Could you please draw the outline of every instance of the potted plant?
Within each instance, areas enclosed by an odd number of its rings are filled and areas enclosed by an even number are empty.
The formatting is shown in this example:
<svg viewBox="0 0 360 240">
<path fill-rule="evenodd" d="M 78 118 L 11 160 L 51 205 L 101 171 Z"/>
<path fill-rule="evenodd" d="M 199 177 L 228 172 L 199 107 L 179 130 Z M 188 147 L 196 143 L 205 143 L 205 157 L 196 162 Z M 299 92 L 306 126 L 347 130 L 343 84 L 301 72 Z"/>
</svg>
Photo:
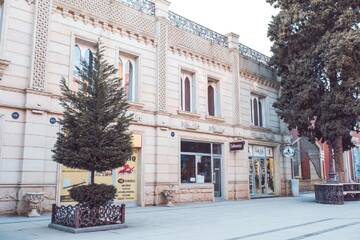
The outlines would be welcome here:
<svg viewBox="0 0 360 240">
<path fill-rule="evenodd" d="M 163 190 L 163 194 L 165 198 L 166 202 L 166 206 L 170 207 L 173 206 L 174 206 L 173 201 L 175 197 L 176 190 L 174 189 L 174 185 L 170 185 L 169 188 L 170 189 Z"/>
<path fill-rule="evenodd" d="M 67 85 L 64 78 L 61 82 L 61 88 L 63 96 L 59 101 L 64 110 L 63 118 L 58 121 L 61 127 L 54 149 L 53 160 L 70 168 L 86 170 L 90 171 L 90 184 L 72 187 L 69 192 L 71 198 L 79 203 L 74 206 L 59 206 L 53 205 L 52 222 L 50 226 L 63 229 L 66 227 L 74 229 L 65 229 L 73 232 L 82 228 L 95 227 L 100 230 L 98 226 L 112 226 L 122 224 L 125 220 L 125 206 L 113 205 L 113 199 L 115 198 L 116 190 L 115 186 L 95 183 L 95 172 L 102 172 L 118 168 L 124 165 L 125 161 L 130 158 L 132 153 L 131 136 L 128 129 L 132 116 L 127 111 L 128 105 L 124 90 L 121 86 L 121 81 L 116 77 L 117 69 L 104 59 L 104 50 L 99 42 L 96 46 L 96 51 L 88 60 L 81 63 L 81 67 L 76 69 L 78 78 L 79 90 L 75 92 Z"/>
</svg>

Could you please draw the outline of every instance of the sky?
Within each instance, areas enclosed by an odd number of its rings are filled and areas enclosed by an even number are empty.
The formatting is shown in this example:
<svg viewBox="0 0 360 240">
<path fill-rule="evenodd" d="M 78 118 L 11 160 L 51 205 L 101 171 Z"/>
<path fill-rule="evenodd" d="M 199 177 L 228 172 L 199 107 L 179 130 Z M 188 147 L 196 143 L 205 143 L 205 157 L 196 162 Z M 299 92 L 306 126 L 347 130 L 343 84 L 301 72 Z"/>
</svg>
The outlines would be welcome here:
<svg viewBox="0 0 360 240">
<path fill-rule="evenodd" d="M 170 0 L 170 10 L 180 15 L 198 23 L 210 29 L 225 35 L 231 31 L 240 35 L 240 42 L 266 55 L 271 56 L 270 47 L 271 47 L 271 43 L 267 36 L 267 28 L 271 20 L 271 16 L 276 14 L 276 10 L 264 0 Z"/>
</svg>

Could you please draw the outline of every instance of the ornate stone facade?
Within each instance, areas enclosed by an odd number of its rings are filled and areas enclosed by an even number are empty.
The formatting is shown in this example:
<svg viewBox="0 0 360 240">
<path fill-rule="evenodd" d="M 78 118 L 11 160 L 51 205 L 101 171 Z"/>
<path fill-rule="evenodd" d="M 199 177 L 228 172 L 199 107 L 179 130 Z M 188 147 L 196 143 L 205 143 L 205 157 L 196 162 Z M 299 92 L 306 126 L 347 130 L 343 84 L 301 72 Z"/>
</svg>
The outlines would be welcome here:
<svg viewBox="0 0 360 240">
<path fill-rule="evenodd" d="M 174 184 L 176 203 L 215 201 L 219 197 L 226 199 L 247 199 L 251 197 L 249 190 L 249 145 L 260 146 L 273 152 L 274 170 L 274 195 L 286 194 L 289 175 L 289 165 L 279 153 L 286 133 L 272 105 L 279 93 L 279 84 L 274 70 L 267 66 L 267 57 L 240 44 L 237 34 L 222 35 L 169 11 L 169 2 L 165 0 L 146 1 L 78 0 L 23 0 L 9 1 L 9 10 L 4 13 L 7 22 L 18 22 L 15 13 L 23 15 L 23 22 L 7 29 L 5 39 L 7 47 L 3 56 L 7 56 L 6 68 L 2 68 L 0 86 L 0 121 L 0 212 L 15 212 L 22 213 L 27 210 L 23 197 L 26 192 L 44 192 L 45 199 L 41 206 L 43 210 L 48 210 L 51 203 L 60 201 L 60 195 L 63 184 L 60 166 L 52 161 L 52 149 L 59 127 L 54 119 L 61 117 L 62 110 L 57 102 L 60 96 L 59 81 L 63 76 L 71 81 L 74 64 L 74 46 L 77 41 L 92 43 L 101 38 L 106 48 L 107 57 L 117 65 L 119 52 L 127 54 L 135 61 L 137 82 L 136 101 L 130 103 L 131 111 L 135 116 L 130 128 L 133 133 L 141 139 L 136 149 L 139 153 L 137 184 L 138 189 L 134 202 L 141 206 L 165 203 L 162 192 Z M 204 179 L 201 170 L 197 171 L 196 176 L 184 180 L 184 175 L 181 145 L 186 140 L 194 143 L 219 144 L 221 150 L 210 159 L 221 158 L 219 169 L 211 168 L 211 174 L 219 174 L 217 179 Z M 260 127 L 252 125 L 252 111 L 248 101 L 253 94 L 257 94 L 263 101 L 264 126 Z M 193 77 L 191 86 L 192 112 L 182 109 L 183 94 L 181 74 L 184 70 Z M 209 116 L 208 105 L 208 85 L 210 80 L 217 83 L 217 116 Z M 245 141 L 245 150 L 229 151 L 230 142 Z M 198 162 L 193 166 L 200 164 L 203 154 L 192 153 Z M 20 55 L 17 49 L 23 50 Z M 15 8 L 19 11 L 9 11 Z"/>
</svg>

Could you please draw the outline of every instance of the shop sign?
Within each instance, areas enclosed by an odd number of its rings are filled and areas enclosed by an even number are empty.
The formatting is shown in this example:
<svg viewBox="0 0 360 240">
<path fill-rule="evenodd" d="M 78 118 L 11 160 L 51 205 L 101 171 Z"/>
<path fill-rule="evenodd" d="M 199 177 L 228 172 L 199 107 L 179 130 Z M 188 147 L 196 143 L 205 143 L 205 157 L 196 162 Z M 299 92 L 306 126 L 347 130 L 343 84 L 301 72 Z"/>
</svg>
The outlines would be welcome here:
<svg viewBox="0 0 360 240">
<path fill-rule="evenodd" d="M 116 176 L 117 181 L 116 186 L 117 184 L 117 195 L 116 199 L 122 201 L 136 201 L 137 199 L 137 181 L 138 163 L 138 159 L 139 153 L 138 149 L 133 149 L 133 154 L 129 160 L 120 168 L 116 170 L 117 174 L 117 178 Z"/>
<path fill-rule="evenodd" d="M 263 146 L 253 146 L 253 156 L 256 157 L 266 157 L 266 148 Z"/>
<path fill-rule="evenodd" d="M 285 147 L 283 151 L 283 155 L 286 157 L 293 157 L 295 155 L 295 151 L 293 147 L 288 145 L 288 146 Z"/>
<path fill-rule="evenodd" d="M 245 141 L 237 141 L 235 142 L 230 142 L 230 151 L 244 150 L 242 149 L 244 149 Z"/>
</svg>

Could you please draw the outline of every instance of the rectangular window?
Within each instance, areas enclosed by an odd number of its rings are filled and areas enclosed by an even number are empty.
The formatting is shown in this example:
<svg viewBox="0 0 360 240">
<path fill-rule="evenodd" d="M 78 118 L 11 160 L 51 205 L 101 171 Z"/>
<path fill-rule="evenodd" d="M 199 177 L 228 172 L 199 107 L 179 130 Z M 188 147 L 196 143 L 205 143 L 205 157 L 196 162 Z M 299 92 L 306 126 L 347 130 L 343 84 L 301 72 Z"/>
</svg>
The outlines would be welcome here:
<svg viewBox="0 0 360 240">
<path fill-rule="evenodd" d="M 181 109 L 182 111 L 191 112 L 195 112 L 195 104 L 196 100 L 195 91 L 195 86 L 194 74 L 186 71 L 182 71 L 181 78 L 180 86 L 181 98 Z"/>
<path fill-rule="evenodd" d="M 222 146 L 221 144 L 200 142 L 185 141 L 181 141 L 181 183 L 212 183 L 214 171 L 219 170 L 220 167 L 214 170 L 214 158 L 221 159 Z"/>
<path fill-rule="evenodd" d="M 126 53 L 121 52 L 119 56 L 118 67 L 118 76 L 121 82 L 121 85 L 124 90 L 128 100 L 134 103 L 137 99 L 138 78 L 137 75 L 137 57 Z"/>
<path fill-rule="evenodd" d="M 258 96 L 254 95 L 251 95 L 250 100 L 250 105 L 251 123 L 255 126 L 264 127 L 264 106 L 265 98 L 263 97 Z"/>
<path fill-rule="evenodd" d="M 211 116 L 220 116 L 220 102 L 219 85 L 217 80 L 210 78 L 208 78 L 207 96 L 208 98 L 208 115 Z"/>
</svg>

